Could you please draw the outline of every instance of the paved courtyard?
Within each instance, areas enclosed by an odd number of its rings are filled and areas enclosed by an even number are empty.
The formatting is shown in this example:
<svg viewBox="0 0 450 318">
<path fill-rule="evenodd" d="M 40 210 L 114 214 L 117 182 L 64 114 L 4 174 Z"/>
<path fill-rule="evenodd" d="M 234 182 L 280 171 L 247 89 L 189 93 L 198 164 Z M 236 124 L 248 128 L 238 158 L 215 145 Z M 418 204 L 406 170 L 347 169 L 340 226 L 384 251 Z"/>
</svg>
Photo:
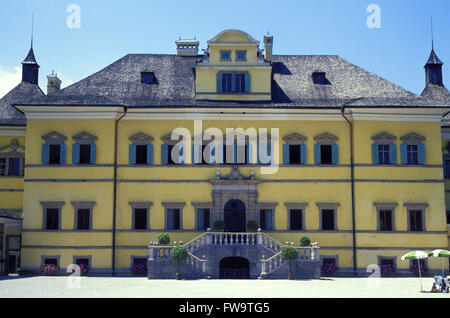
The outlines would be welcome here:
<svg viewBox="0 0 450 318">
<path fill-rule="evenodd" d="M 379 279 L 361 278 L 330 278 L 318 280 L 293 281 L 283 280 L 197 280 L 193 281 L 159 280 L 149 280 L 145 278 L 129 277 L 82 277 L 77 281 L 67 277 L 56 277 L 34 276 L 32 277 L 0 277 L 0 297 L 26 298 L 31 297 L 69 297 L 73 298 L 106 297 L 136 297 L 189 298 L 267 298 L 277 298 L 342 297 L 349 298 L 372 297 L 404 298 L 417 297 L 450 298 L 450 294 L 442 294 L 420 293 L 420 278 L 383 278 Z M 423 278 L 423 290 L 430 291 L 433 278 Z"/>
</svg>

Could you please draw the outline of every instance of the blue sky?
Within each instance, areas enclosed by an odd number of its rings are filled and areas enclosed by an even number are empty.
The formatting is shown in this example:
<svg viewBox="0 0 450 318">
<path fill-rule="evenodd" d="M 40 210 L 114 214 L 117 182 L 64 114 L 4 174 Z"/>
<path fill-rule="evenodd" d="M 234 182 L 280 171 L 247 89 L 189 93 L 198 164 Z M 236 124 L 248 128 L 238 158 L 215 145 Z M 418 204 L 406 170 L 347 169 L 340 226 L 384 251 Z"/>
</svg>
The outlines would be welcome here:
<svg viewBox="0 0 450 318">
<path fill-rule="evenodd" d="M 431 50 L 430 16 L 433 16 L 435 51 L 444 64 L 444 84 L 450 85 L 450 0 L 339 0 L 281 0 L 277 1 L 231 0 L 224 1 L 186 0 L 130 0 L 126 1 L 78 0 L 21 0 L 0 0 L 0 97 L 20 81 L 21 63 L 30 48 L 31 17 L 34 12 L 34 49 L 37 60 L 40 65 L 40 86 L 46 92 L 46 75 L 55 70 L 63 80 L 63 87 L 79 80 L 101 69 L 128 53 L 155 53 L 176 54 L 174 41 L 179 37 L 188 38 L 197 37 L 202 48 L 206 48 L 206 42 L 224 29 L 235 28 L 244 30 L 262 42 L 262 36 L 269 31 L 274 37 L 274 54 L 336 54 L 353 63 L 419 95 L 424 87 L 424 74 L 423 67 Z M 381 28 L 368 28 L 366 22 L 369 15 L 365 9 L 371 4 L 376 4 L 380 7 Z M 81 10 L 81 27 L 69 29 L 66 22 L 71 13 L 65 11 L 70 4 L 77 4 Z"/>
</svg>

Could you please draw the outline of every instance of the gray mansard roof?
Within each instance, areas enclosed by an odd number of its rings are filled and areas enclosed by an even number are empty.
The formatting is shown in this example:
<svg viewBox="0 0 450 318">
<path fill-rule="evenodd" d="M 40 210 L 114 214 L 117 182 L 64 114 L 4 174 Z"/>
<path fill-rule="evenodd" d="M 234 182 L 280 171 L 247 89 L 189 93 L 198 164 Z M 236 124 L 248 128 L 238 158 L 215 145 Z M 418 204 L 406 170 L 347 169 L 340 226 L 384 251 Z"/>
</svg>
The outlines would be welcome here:
<svg viewBox="0 0 450 318">
<path fill-rule="evenodd" d="M 190 106 L 225 106 L 229 107 L 247 105 L 251 107 L 322 107 L 365 106 L 381 107 L 392 106 L 449 106 L 449 103 L 414 94 L 337 56 L 331 55 L 274 55 L 273 63 L 272 101 L 235 102 L 200 100 L 195 100 L 195 65 L 203 56 L 188 57 L 184 56 L 152 54 L 128 54 L 100 71 L 72 85 L 54 93 L 33 100 L 30 104 L 63 105 L 113 105 L 159 107 Z M 156 84 L 141 84 L 140 72 L 155 72 Z M 313 84 L 312 73 L 316 71 L 325 73 L 328 84 Z"/>
<path fill-rule="evenodd" d="M 22 82 L 19 84 L 8 93 L 0 99 L 0 125 L 17 126 L 26 126 L 26 118 L 22 113 L 12 106 L 17 103 L 27 103 L 32 102 L 34 98 L 38 98 L 44 96 L 44 94 L 38 85 L 25 82 Z"/>
</svg>

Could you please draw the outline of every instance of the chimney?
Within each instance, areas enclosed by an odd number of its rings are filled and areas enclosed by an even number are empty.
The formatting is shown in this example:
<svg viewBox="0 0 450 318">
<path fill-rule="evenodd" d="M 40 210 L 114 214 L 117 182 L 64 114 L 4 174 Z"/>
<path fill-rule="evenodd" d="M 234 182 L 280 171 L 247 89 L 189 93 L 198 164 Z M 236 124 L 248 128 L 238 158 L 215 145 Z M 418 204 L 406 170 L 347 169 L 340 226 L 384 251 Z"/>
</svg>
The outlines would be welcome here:
<svg viewBox="0 0 450 318">
<path fill-rule="evenodd" d="M 48 95 L 56 91 L 59 91 L 62 82 L 57 76 L 57 74 L 54 74 L 54 71 L 52 71 L 52 74 L 47 75 L 48 82 L 47 87 L 47 95 Z"/>
<path fill-rule="evenodd" d="M 198 55 L 198 51 L 199 43 L 195 38 L 193 39 L 183 39 L 182 41 L 181 37 L 179 40 L 175 42 L 177 46 L 177 55 L 180 56 L 196 56 Z"/>
<path fill-rule="evenodd" d="M 272 61 L 272 56 L 273 40 L 273 36 L 268 34 L 264 36 L 264 56 L 265 60 L 270 61 Z"/>
</svg>

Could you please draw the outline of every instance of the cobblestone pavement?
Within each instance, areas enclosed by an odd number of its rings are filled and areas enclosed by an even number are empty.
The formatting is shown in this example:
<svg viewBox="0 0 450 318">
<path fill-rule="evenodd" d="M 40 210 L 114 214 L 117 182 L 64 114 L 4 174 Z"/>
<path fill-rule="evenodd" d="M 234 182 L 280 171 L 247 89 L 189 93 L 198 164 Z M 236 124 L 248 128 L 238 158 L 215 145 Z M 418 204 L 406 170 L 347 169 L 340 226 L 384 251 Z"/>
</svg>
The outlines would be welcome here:
<svg viewBox="0 0 450 318">
<path fill-rule="evenodd" d="M 300 281 L 278 280 L 183 280 L 149 280 L 145 278 L 131 277 L 81 277 L 78 282 L 69 277 L 56 277 L 32 276 L 30 277 L 0 277 L 0 297 L 34 298 L 39 297 L 81 297 L 85 298 L 94 297 L 128 297 L 213 298 L 280 298 L 339 297 L 351 298 L 370 297 L 404 298 L 417 297 L 450 298 L 450 294 L 434 294 L 427 292 L 431 289 L 433 278 L 423 278 L 422 282 L 425 293 L 420 292 L 420 278 L 383 278 L 379 279 L 363 278 L 329 278 L 318 280 L 304 280 Z"/>
</svg>

